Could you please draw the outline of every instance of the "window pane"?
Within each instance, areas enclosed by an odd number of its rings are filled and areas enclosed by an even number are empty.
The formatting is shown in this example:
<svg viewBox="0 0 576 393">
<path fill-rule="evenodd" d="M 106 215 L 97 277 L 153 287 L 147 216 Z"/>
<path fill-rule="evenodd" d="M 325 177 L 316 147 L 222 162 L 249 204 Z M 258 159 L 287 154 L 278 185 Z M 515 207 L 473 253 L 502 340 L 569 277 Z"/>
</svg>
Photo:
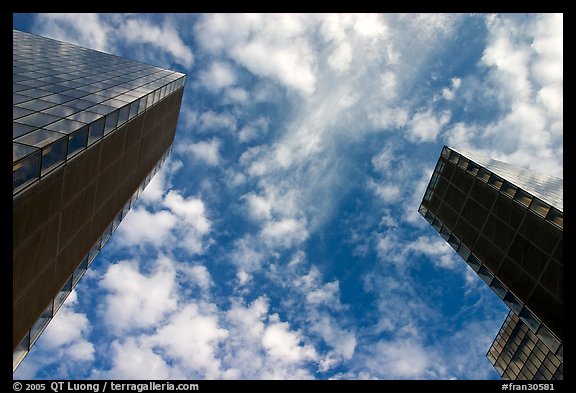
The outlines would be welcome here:
<svg viewBox="0 0 576 393">
<path fill-rule="evenodd" d="M 99 119 L 90 124 L 88 141 L 88 145 L 90 145 L 102 138 L 104 131 L 105 122 L 105 118 L 103 117 Z"/>
<path fill-rule="evenodd" d="M 493 276 L 487 268 L 483 266 L 481 266 L 478 272 L 478 274 L 482 280 L 486 282 L 489 286 L 490 285 L 493 278 Z"/>
<path fill-rule="evenodd" d="M 104 133 L 105 135 L 112 131 L 112 130 L 116 128 L 118 119 L 118 111 L 114 111 L 106 116 L 105 126 Z"/>
<path fill-rule="evenodd" d="M 128 120 L 129 111 L 130 107 L 131 106 L 127 105 L 120 109 L 118 117 L 118 128 Z"/>
<path fill-rule="evenodd" d="M 13 191 L 14 193 L 20 190 L 40 177 L 40 155 L 41 157 L 40 149 L 13 143 L 13 157 L 26 157 L 13 164 Z"/>
<path fill-rule="evenodd" d="M 63 138 L 50 145 L 43 148 L 42 151 L 42 166 L 41 171 L 42 175 L 64 162 L 66 156 L 67 144 L 67 138 Z"/>
<path fill-rule="evenodd" d="M 68 158 L 73 156 L 82 150 L 87 146 L 88 137 L 88 133 L 89 127 L 86 125 L 69 136 L 68 145 Z"/>
</svg>

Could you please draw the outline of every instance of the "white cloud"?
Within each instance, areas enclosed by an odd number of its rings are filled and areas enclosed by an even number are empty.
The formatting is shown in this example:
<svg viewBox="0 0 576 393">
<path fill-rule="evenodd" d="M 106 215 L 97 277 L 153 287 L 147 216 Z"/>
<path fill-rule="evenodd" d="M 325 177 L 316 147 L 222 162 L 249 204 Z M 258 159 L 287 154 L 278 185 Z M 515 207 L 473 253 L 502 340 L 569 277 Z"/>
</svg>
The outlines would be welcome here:
<svg viewBox="0 0 576 393">
<path fill-rule="evenodd" d="M 178 224 L 175 228 L 176 233 L 175 235 L 179 240 L 177 245 L 184 248 L 191 254 L 201 254 L 205 252 L 211 241 L 207 237 L 211 230 L 212 225 L 207 216 L 207 212 L 204 203 L 200 198 L 190 197 L 184 198 L 178 191 L 170 190 L 162 203 L 171 210 L 178 218 Z"/>
<path fill-rule="evenodd" d="M 156 380 L 179 379 L 179 375 L 174 375 L 170 368 L 161 355 L 155 352 L 151 345 L 147 345 L 136 338 L 132 337 L 127 337 L 122 341 L 116 340 L 111 344 L 112 356 L 112 368 L 105 373 L 105 377 L 111 379 Z"/>
<path fill-rule="evenodd" d="M 234 71 L 231 66 L 223 62 L 213 62 L 208 69 L 200 72 L 198 77 L 202 86 L 212 92 L 218 92 L 224 88 L 235 84 L 236 80 L 236 76 Z"/>
<path fill-rule="evenodd" d="M 430 353 L 430 349 L 426 348 L 416 341 L 407 339 L 389 342 L 381 342 L 375 345 L 373 356 L 368 362 L 368 366 L 379 373 L 383 373 L 390 379 L 421 379 L 427 377 L 427 373 L 435 364 L 435 357 L 433 353 Z"/>
<path fill-rule="evenodd" d="M 400 198 L 402 194 L 399 186 L 393 184 L 389 184 L 387 182 L 380 184 L 375 183 L 374 181 L 370 180 L 368 184 L 370 188 L 374 191 L 374 193 L 382 199 L 386 203 L 392 203 L 396 201 Z"/>
<path fill-rule="evenodd" d="M 316 80 L 315 69 L 315 59 L 305 37 L 306 25 L 301 17 L 296 17 L 286 14 L 273 15 L 239 14 L 203 15 L 196 31 L 199 41 L 206 49 L 225 51 L 232 59 L 258 76 L 270 78 L 298 92 L 305 94 L 310 94 L 314 92 Z"/>
<path fill-rule="evenodd" d="M 117 332 L 124 332 L 136 329 L 153 327 L 161 321 L 170 312 L 175 310 L 177 301 L 175 292 L 175 272 L 168 262 L 161 264 L 157 271 L 147 275 L 141 273 L 135 261 L 121 261 L 109 267 L 98 285 L 107 292 L 103 300 L 103 307 L 102 312 L 108 325 Z"/>
<path fill-rule="evenodd" d="M 186 274 L 188 279 L 193 283 L 199 286 L 202 290 L 206 291 L 212 286 L 213 282 L 210 274 L 206 266 L 200 265 L 193 266 L 184 266 L 178 268 Z"/>
<path fill-rule="evenodd" d="M 299 244 L 308 238 L 308 232 L 304 222 L 294 219 L 289 218 L 268 222 L 263 228 L 261 233 L 262 237 L 266 243 L 274 247 L 280 247 L 287 248 Z"/>
<path fill-rule="evenodd" d="M 444 268 L 453 269 L 463 262 L 453 249 L 444 239 L 439 236 L 432 237 L 428 236 L 421 236 L 408 244 L 407 247 L 412 251 L 426 255 L 431 262 L 435 265 Z"/>
<path fill-rule="evenodd" d="M 199 198 L 191 197 L 185 198 L 180 195 L 177 191 L 171 190 L 166 196 L 163 204 L 180 217 L 200 235 L 204 235 L 209 233 L 211 225 L 206 215 L 206 209 L 203 201 Z"/>
<path fill-rule="evenodd" d="M 217 113 L 211 110 L 202 113 L 198 118 L 198 124 L 201 130 L 223 129 L 229 131 L 236 131 L 236 119 L 232 115 L 225 113 Z"/>
<path fill-rule="evenodd" d="M 207 379 L 217 379 L 221 373 L 221 363 L 216 357 L 216 349 L 219 342 L 227 338 L 229 333 L 226 329 L 220 328 L 217 316 L 210 314 L 203 313 L 196 304 L 189 304 L 172 316 L 169 323 L 158 329 L 157 333 L 150 338 L 150 343 L 163 348 L 167 357 L 180 360 L 185 368 L 190 369 Z"/>
<path fill-rule="evenodd" d="M 283 322 L 279 322 L 277 316 L 271 320 L 275 321 L 267 326 L 262 336 L 262 343 L 272 358 L 279 362 L 297 363 L 308 360 L 312 360 L 316 358 L 316 353 L 312 346 L 301 345 L 301 339 L 297 333 L 290 331 L 288 323 Z"/>
<path fill-rule="evenodd" d="M 168 18 L 164 18 L 164 24 L 159 26 L 146 19 L 138 17 L 135 18 L 128 16 L 121 24 L 117 33 L 119 38 L 120 37 L 130 43 L 141 43 L 151 45 L 157 50 L 168 52 L 174 59 L 188 69 L 192 66 L 194 59 L 191 49 L 184 43 L 174 26 L 172 21 Z"/>
<path fill-rule="evenodd" d="M 221 158 L 219 150 L 220 150 L 221 140 L 217 138 L 213 138 L 208 141 L 202 141 L 195 143 L 190 143 L 186 145 L 182 145 L 178 147 L 178 150 L 182 152 L 187 152 L 191 153 L 193 157 L 211 166 L 216 166 L 220 164 Z"/>
<path fill-rule="evenodd" d="M 249 273 L 259 270 L 266 258 L 266 255 L 262 251 L 257 248 L 261 242 L 249 235 L 248 235 L 240 239 L 234 241 L 233 249 L 229 256 L 230 262 L 236 266 L 240 270 Z"/>
<path fill-rule="evenodd" d="M 109 35 L 111 28 L 101 19 L 100 15 L 92 13 L 52 13 L 48 14 L 38 14 L 35 22 L 39 27 L 41 34 L 51 38 L 110 53 L 112 49 L 109 39 Z"/>
<path fill-rule="evenodd" d="M 251 218 L 258 220 L 269 220 L 271 217 L 271 205 L 269 201 L 265 198 L 257 195 L 253 193 L 249 193 L 242 197 L 246 200 L 248 212 Z"/>
<path fill-rule="evenodd" d="M 171 240 L 171 231 L 175 226 L 177 222 L 177 218 L 168 211 L 163 210 L 153 213 L 150 212 L 143 207 L 133 207 L 129 212 L 117 229 L 113 237 L 116 240 L 124 246 L 141 246 L 147 243 L 159 248 L 160 246 Z"/>
<path fill-rule="evenodd" d="M 242 88 L 236 87 L 229 87 L 224 90 L 224 95 L 228 101 L 235 102 L 243 104 L 248 102 L 249 98 L 249 94 L 248 91 Z"/>
<path fill-rule="evenodd" d="M 451 116 L 449 112 L 445 111 L 437 115 L 429 108 L 425 111 L 419 111 L 413 116 L 409 123 L 409 133 L 408 137 L 412 140 L 419 142 L 431 142 L 436 140 L 437 135 L 441 132 L 443 127 L 449 122 Z"/>
</svg>

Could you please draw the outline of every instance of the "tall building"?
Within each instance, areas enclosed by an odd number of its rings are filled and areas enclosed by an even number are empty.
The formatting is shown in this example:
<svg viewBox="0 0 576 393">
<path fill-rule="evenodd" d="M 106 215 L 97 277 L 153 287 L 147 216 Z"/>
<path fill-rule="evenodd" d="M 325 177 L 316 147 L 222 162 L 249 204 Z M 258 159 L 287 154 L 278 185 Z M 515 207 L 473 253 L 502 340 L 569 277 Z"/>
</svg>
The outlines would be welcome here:
<svg viewBox="0 0 576 393">
<path fill-rule="evenodd" d="M 510 308 L 510 312 L 487 354 L 489 360 L 504 379 L 563 379 L 563 180 L 468 152 L 444 146 L 418 211 L 468 264 Z"/>
<path fill-rule="evenodd" d="M 131 207 L 168 155 L 174 139 L 185 82 L 185 74 L 168 70 L 13 29 L 13 370 L 17 367 Z"/>
</svg>

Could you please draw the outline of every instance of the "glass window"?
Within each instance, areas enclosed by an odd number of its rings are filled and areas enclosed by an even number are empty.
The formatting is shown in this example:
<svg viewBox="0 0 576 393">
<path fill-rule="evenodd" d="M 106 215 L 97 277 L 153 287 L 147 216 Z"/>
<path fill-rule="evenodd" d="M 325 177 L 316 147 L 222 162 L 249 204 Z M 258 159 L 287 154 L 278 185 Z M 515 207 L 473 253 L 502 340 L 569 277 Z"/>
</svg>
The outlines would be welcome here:
<svg viewBox="0 0 576 393">
<path fill-rule="evenodd" d="M 111 235 L 112 231 L 112 222 L 104 231 L 102 235 L 102 243 L 101 247 L 105 246 L 104 245 L 109 239 Z"/>
<path fill-rule="evenodd" d="M 122 209 L 116 216 L 112 224 L 112 232 L 114 232 L 117 228 L 122 220 Z"/>
<path fill-rule="evenodd" d="M 504 302 L 514 313 L 519 314 L 523 305 L 520 302 L 511 292 L 507 292 L 504 297 L 503 300 Z"/>
<path fill-rule="evenodd" d="M 101 236 L 92 247 L 89 252 L 88 257 L 88 266 L 90 266 L 95 258 L 99 252 L 101 247 L 101 238 L 102 240 Z"/>
<path fill-rule="evenodd" d="M 68 119 L 62 119 L 47 126 L 43 128 L 65 134 L 70 134 L 83 127 L 87 125 L 84 123 Z"/>
<path fill-rule="evenodd" d="M 130 105 L 127 105 L 120 109 L 118 117 L 118 127 L 119 127 L 125 123 L 128 119 L 129 112 L 130 108 Z"/>
<path fill-rule="evenodd" d="M 49 108 L 41 112 L 51 115 L 57 116 L 62 118 L 65 117 L 72 115 L 78 112 L 79 110 L 80 109 L 70 107 L 63 105 L 58 105 L 51 108 Z"/>
<path fill-rule="evenodd" d="M 449 245 L 455 250 L 457 250 L 460 243 L 460 242 L 457 237 L 452 234 L 451 234 L 448 240 Z"/>
<path fill-rule="evenodd" d="M 13 191 L 14 193 L 22 189 L 40 177 L 40 160 L 41 154 L 40 149 L 15 143 L 13 143 L 13 160 L 17 162 L 13 162 Z"/>
<path fill-rule="evenodd" d="M 106 116 L 104 133 L 105 135 L 112 131 L 112 130 L 116 128 L 118 119 L 118 111 L 114 111 Z"/>
<path fill-rule="evenodd" d="M 482 181 L 487 182 L 489 179 L 491 175 L 491 173 L 487 170 L 483 168 L 480 168 L 477 174 L 477 178 L 481 179 Z"/>
<path fill-rule="evenodd" d="M 500 299 L 504 299 L 505 296 L 507 292 L 507 290 L 498 278 L 494 277 L 490 285 L 490 288 L 497 294 Z"/>
<path fill-rule="evenodd" d="M 484 266 L 481 266 L 479 270 L 478 269 L 478 274 L 482 280 L 486 282 L 489 286 L 490 285 L 493 278 L 493 276 L 491 272 Z"/>
<path fill-rule="evenodd" d="M 90 107 L 89 111 L 95 113 L 102 115 L 106 115 L 113 112 L 115 108 L 102 104 L 98 104 L 91 107 Z"/>
<path fill-rule="evenodd" d="M 550 206 L 536 197 L 534 197 L 529 207 L 530 209 L 531 210 L 535 212 L 542 217 L 546 217 L 547 214 L 550 209 Z"/>
<path fill-rule="evenodd" d="M 43 129 L 39 129 L 21 137 L 15 140 L 16 142 L 36 147 L 42 148 L 42 158 L 41 173 L 44 174 L 64 161 L 66 155 L 67 139 L 65 135 L 55 132 Z"/>
<path fill-rule="evenodd" d="M 466 261 L 471 268 L 476 272 L 478 272 L 481 266 L 481 265 L 480 261 L 476 258 L 474 254 L 470 254 L 469 258 Z"/>
<path fill-rule="evenodd" d="M 16 107 L 18 106 L 13 106 L 13 120 L 30 114 L 34 112 L 32 111 L 24 108 Z"/>
<path fill-rule="evenodd" d="M 31 100 L 26 102 L 20 103 L 16 106 L 23 108 L 34 111 L 39 111 L 44 110 L 51 107 L 55 105 L 55 103 L 50 102 L 38 99 L 34 100 Z"/>
<path fill-rule="evenodd" d="M 468 248 L 462 243 L 460 243 L 460 245 L 458 247 L 457 252 L 462 258 L 466 262 L 470 255 L 470 252 Z"/>
<path fill-rule="evenodd" d="M 449 238 L 451 233 L 449 229 L 445 226 L 443 226 L 439 232 L 442 237 L 443 237 L 447 242 Z"/>
<path fill-rule="evenodd" d="M 54 300 L 54 307 L 55 311 L 59 310 L 59 309 L 65 301 L 69 294 L 71 293 L 72 289 L 72 277 L 70 277 L 70 278 L 59 291 Z"/>
<path fill-rule="evenodd" d="M 547 216 L 547 220 L 553 222 L 553 223 L 561 228 L 563 228 L 563 212 L 560 211 L 555 208 L 552 207 Z"/>
<path fill-rule="evenodd" d="M 148 96 L 145 96 L 141 98 L 139 102 L 139 106 L 138 113 L 141 113 L 146 109 L 147 99 Z"/>
<path fill-rule="evenodd" d="M 30 132 L 37 129 L 38 127 L 31 126 L 22 124 L 15 122 L 13 122 L 13 139 L 17 138 Z"/>
<path fill-rule="evenodd" d="M 527 193 L 521 189 L 518 189 L 513 199 L 519 202 L 523 205 L 527 207 L 529 206 L 532 200 L 532 196 Z"/>
<path fill-rule="evenodd" d="M 57 104 L 63 104 L 71 101 L 75 98 L 62 94 L 53 94 L 42 98 L 44 101 L 51 102 Z"/>
<path fill-rule="evenodd" d="M 93 102 L 82 99 L 77 99 L 70 101 L 65 105 L 76 108 L 80 110 L 81 110 L 94 106 Z"/>
<path fill-rule="evenodd" d="M 129 119 L 131 119 L 137 115 L 138 114 L 139 100 L 136 100 L 130 104 L 129 115 Z"/>
<path fill-rule="evenodd" d="M 91 123 L 89 128 L 88 145 L 90 145 L 102 138 L 104 133 L 105 119 L 106 118 L 102 117 L 97 120 Z"/>
<path fill-rule="evenodd" d="M 78 282 L 85 272 L 88 266 L 88 256 L 86 256 L 80 264 L 75 270 L 73 274 L 73 278 L 72 287 L 76 286 Z"/>
<path fill-rule="evenodd" d="M 49 115 L 45 113 L 38 112 L 38 113 L 31 114 L 23 117 L 19 119 L 19 123 L 40 128 L 45 126 L 60 119 L 55 116 Z"/>
<path fill-rule="evenodd" d="M 471 161 L 470 160 L 467 166 L 466 171 L 474 175 L 478 175 L 476 174 L 478 173 L 480 168 L 478 165 Z"/>
<path fill-rule="evenodd" d="M 538 319 L 532 314 L 528 308 L 524 307 L 520 313 L 519 315 L 523 322 L 534 332 L 536 332 L 540 326 L 540 323 Z"/>
<path fill-rule="evenodd" d="M 440 231 L 442 224 L 436 217 L 432 223 L 432 227 L 438 232 L 440 232 Z"/>
<path fill-rule="evenodd" d="M 35 88 L 19 91 L 19 94 L 25 96 L 33 98 L 39 98 L 52 94 L 48 91 Z"/>
<path fill-rule="evenodd" d="M 28 352 L 30 345 L 30 333 L 28 332 L 22 341 L 21 341 L 13 352 L 13 369 L 15 369 L 21 362 L 25 356 Z"/>
<path fill-rule="evenodd" d="M 68 141 L 67 157 L 69 158 L 75 155 L 82 150 L 87 147 L 89 127 L 87 124 L 70 135 Z"/>
<path fill-rule="evenodd" d="M 558 340 L 550 331 L 545 325 L 541 325 L 536 334 L 549 349 L 554 353 L 557 351 L 560 346 L 560 342 Z"/>
<path fill-rule="evenodd" d="M 496 175 L 497 174 L 492 173 L 488 181 L 488 184 L 495 188 L 495 189 L 500 190 L 501 187 L 503 183 L 503 179 Z"/>
<path fill-rule="evenodd" d="M 30 337 L 31 341 L 30 345 L 32 346 L 46 327 L 53 315 L 53 310 L 52 305 L 53 307 L 52 301 L 48 306 L 43 312 L 40 317 L 32 327 L 30 333 Z"/>
</svg>

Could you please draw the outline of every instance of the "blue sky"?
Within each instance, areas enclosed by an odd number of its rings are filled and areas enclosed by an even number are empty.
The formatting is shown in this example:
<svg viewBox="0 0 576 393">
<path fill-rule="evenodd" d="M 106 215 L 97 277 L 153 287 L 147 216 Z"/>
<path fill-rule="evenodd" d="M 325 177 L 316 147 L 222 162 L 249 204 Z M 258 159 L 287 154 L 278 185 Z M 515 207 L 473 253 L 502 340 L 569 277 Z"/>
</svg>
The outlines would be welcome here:
<svg viewBox="0 0 576 393">
<path fill-rule="evenodd" d="M 504 305 L 416 211 L 444 143 L 563 178 L 563 15 L 553 14 L 195 14 L 16 14 L 14 28 L 187 73 L 187 82 L 172 154 L 15 373 L 17 379 L 498 379 L 485 355 L 508 311 Z"/>
</svg>

